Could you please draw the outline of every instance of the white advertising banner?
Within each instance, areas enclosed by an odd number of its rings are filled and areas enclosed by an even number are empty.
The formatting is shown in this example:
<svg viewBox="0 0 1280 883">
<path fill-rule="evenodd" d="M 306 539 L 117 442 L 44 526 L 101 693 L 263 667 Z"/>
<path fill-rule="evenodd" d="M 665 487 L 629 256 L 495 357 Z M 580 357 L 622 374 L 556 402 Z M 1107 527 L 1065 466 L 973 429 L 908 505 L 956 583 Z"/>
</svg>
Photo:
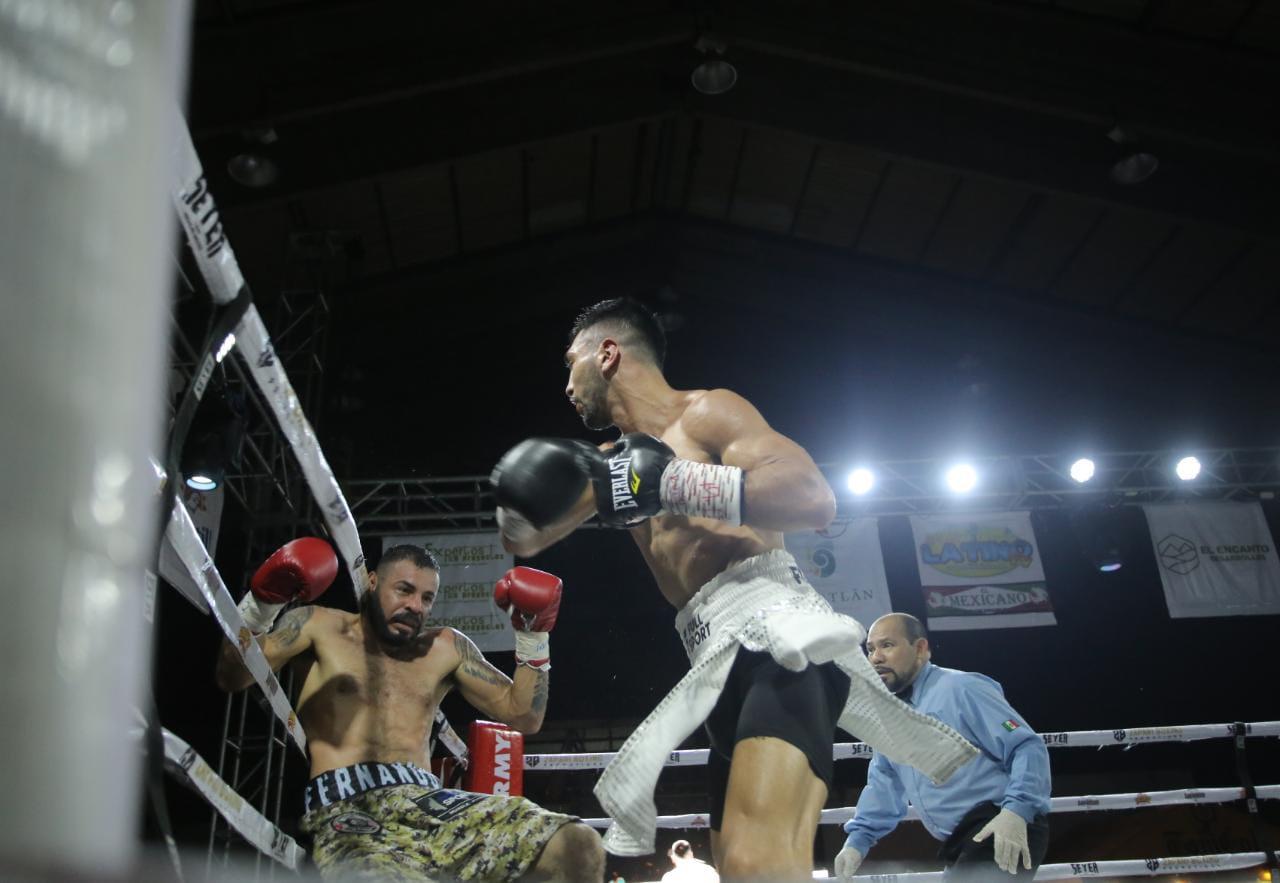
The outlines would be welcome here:
<svg viewBox="0 0 1280 883">
<path fill-rule="evenodd" d="M 1144 508 L 1171 618 L 1280 614 L 1280 560 L 1259 503 L 1215 502 L 1187 504 L 1152 504 Z"/>
<path fill-rule="evenodd" d="M 830 602 L 833 608 L 856 619 L 867 628 L 879 617 L 892 611 L 884 569 L 876 518 L 858 518 L 845 523 L 837 523 L 822 531 L 806 531 L 786 534 L 784 543 L 812 586 Z"/>
<path fill-rule="evenodd" d="M 910 520 L 915 541 L 917 564 L 925 598 L 929 629 L 958 630 L 1056 625 L 1029 511 L 958 515 L 912 516 Z"/>
<path fill-rule="evenodd" d="M 384 550 L 394 545 L 409 544 L 424 546 L 436 555 L 441 565 L 441 584 L 427 625 L 452 627 L 466 634 L 483 651 L 511 651 L 515 644 L 509 616 L 498 609 L 493 600 L 494 583 L 513 565 L 513 556 L 504 550 L 496 531 L 461 534 L 434 534 L 388 538 L 384 539 Z"/>
</svg>

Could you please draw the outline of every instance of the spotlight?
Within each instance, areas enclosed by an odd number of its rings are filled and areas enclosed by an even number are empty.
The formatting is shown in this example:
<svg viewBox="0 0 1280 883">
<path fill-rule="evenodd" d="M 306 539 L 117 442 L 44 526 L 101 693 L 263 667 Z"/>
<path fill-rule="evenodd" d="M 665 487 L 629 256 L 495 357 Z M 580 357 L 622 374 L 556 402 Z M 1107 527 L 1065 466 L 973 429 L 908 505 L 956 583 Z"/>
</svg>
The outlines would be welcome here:
<svg viewBox="0 0 1280 883">
<path fill-rule="evenodd" d="M 1113 164 L 1110 173 L 1111 179 L 1116 183 L 1124 185 L 1132 185 L 1140 183 L 1151 177 L 1159 167 L 1159 160 L 1155 155 L 1141 151 L 1136 151 L 1123 157 Z"/>
<path fill-rule="evenodd" d="M 1075 510 L 1068 512 L 1068 520 L 1081 552 L 1094 568 L 1103 573 L 1111 573 L 1122 569 L 1124 562 L 1119 540 L 1122 530 L 1122 524 L 1116 511 L 1091 507 Z"/>
<path fill-rule="evenodd" d="M 210 387 L 202 401 L 188 434 L 181 458 L 180 470 L 188 487 L 200 491 L 209 491 L 218 487 L 224 480 L 227 466 L 237 459 L 245 428 L 243 397 L 239 394 L 230 394 L 222 389 Z"/>
<path fill-rule="evenodd" d="M 1201 468 L 1201 462 L 1194 456 L 1186 456 L 1179 460 L 1175 467 L 1175 471 L 1178 477 L 1184 481 L 1190 481 L 1195 479 L 1200 474 Z"/>
<path fill-rule="evenodd" d="M 1089 481 L 1095 475 L 1095 464 L 1091 459 L 1085 458 L 1079 458 L 1070 467 L 1070 477 L 1077 482 L 1082 484 Z"/>
<path fill-rule="evenodd" d="M 1131 131 L 1117 124 L 1107 133 L 1107 137 L 1114 142 L 1115 160 L 1110 170 L 1110 176 L 1113 182 L 1123 185 L 1134 185 L 1144 182 L 1156 172 L 1159 166 L 1159 160 L 1157 156 L 1143 149 L 1137 136 Z"/>
<path fill-rule="evenodd" d="M 264 155 L 253 153 L 242 153 L 234 156 L 227 162 L 227 171 L 232 179 L 243 186 L 254 189 L 268 187 L 279 178 L 279 167 L 273 160 Z"/>
<path fill-rule="evenodd" d="M 872 489 L 875 483 L 875 477 L 871 470 L 864 468 L 857 468 L 851 471 L 847 479 L 847 485 L 850 491 L 856 495 L 864 495 Z"/>
<path fill-rule="evenodd" d="M 185 481 L 186 485 L 194 490 L 203 491 L 210 491 L 216 489 L 224 476 L 222 475 L 207 475 L 202 472 L 199 472 L 186 476 Z"/>
<path fill-rule="evenodd" d="M 720 95 L 732 89 L 738 77 L 736 68 L 721 58 L 726 48 L 723 42 L 709 36 L 700 36 L 694 47 L 707 58 L 695 68 L 691 76 L 691 82 L 696 91 L 706 95 Z"/>
<path fill-rule="evenodd" d="M 953 491 L 959 493 L 965 493 L 971 490 L 976 486 L 978 476 L 973 466 L 963 463 L 952 466 L 946 473 L 946 481 L 949 488 Z"/>
</svg>

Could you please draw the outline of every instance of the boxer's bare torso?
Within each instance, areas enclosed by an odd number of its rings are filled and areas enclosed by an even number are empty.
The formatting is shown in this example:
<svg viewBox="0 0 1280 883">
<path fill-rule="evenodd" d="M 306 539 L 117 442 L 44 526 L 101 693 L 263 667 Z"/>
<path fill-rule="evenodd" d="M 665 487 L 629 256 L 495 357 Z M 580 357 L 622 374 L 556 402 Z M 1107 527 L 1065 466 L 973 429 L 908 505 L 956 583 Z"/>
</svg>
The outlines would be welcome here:
<svg viewBox="0 0 1280 883">
<path fill-rule="evenodd" d="M 312 776 L 363 761 L 406 762 L 428 767 L 427 741 L 437 707 L 444 696 L 464 678 L 469 689 L 463 691 L 472 704 L 490 705 L 477 697 L 477 687 L 505 691 L 512 681 L 487 662 L 469 638 L 450 628 L 429 628 L 407 645 L 389 648 L 376 641 L 362 615 L 311 605 L 289 611 L 260 643 L 273 668 L 288 659 L 303 682 L 296 709 L 308 741 Z M 539 707 L 545 707 L 545 680 L 538 684 Z"/>
<path fill-rule="evenodd" d="M 305 628 L 311 635 L 311 650 L 292 661 L 304 683 L 297 701 L 299 718 L 308 737 L 313 775 L 363 761 L 408 762 L 428 766 L 426 742 L 438 703 L 452 686 L 451 674 L 459 663 L 452 629 L 429 629 L 397 658 L 389 655 L 365 630 L 358 614 L 311 606 L 298 609 L 284 618 L 275 633 L 287 641 Z"/>
<path fill-rule="evenodd" d="M 783 535 L 779 532 L 729 524 L 711 519 L 661 515 L 646 521 L 630 530 L 664 597 L 677 608 L 682 608 L 704 584 L 734 564 L 773 549 L 783 549 Z M 657 435 L 681 458 L 699 462 L 719 464 L 722 460 L 704 443 L 706 421 L 720 417 L 706 414 L 715 404 L 707 400 L 708 390 L 684 392 L 684 405 L 670 424 Z"/>
</svg>

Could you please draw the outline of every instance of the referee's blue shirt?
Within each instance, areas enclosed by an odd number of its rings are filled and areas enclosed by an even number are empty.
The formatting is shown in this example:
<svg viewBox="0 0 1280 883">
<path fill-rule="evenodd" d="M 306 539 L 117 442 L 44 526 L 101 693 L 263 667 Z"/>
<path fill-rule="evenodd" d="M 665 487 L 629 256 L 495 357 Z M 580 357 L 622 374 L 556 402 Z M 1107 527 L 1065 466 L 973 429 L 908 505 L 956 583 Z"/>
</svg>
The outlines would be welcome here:
<svg viewBox="0 0 1280 883">
<path fill-rule="evenodd" d="M 951 725 L 980 750 L 979 755 L 959 769 L 947 783 L 937 787 L 913 767 L 895 763 L 876 752 L 870 762 L 866 786 L 860 795 L 855 818 L 845 824 L 846 844 L 866 856 L 873 845 L 896 827 L 907 812 L 908 802 L 916 808 L 925 827 L 935 839 L 945 840 L 972 807 L 988 801 L 1015 812 L 1030 823 L 1037 813 L 1049 813 L 1051 782 L 1048 752 L 1042 740 L 1008 704 L 999 683 L 983 675 L 940 667 L 926 662 L 905 699 L 918 710 Z"/>
</svg>

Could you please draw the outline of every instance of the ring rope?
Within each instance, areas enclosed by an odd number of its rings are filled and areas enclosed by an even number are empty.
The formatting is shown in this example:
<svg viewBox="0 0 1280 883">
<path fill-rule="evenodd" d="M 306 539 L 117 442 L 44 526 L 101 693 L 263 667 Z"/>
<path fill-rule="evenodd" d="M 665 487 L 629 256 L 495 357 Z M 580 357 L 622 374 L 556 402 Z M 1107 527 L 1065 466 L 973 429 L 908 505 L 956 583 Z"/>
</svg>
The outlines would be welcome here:
<svg viewBox="0 0 1280 883">
<path fill-rule="evenodd" d="M 167 533 L 170 542 L 187 569 L 189 576 L 199 589 L 229 643 L 237 650 L 244 665 L 263 692 L 274 714 L 284 725 L 296 746 L 306 755 L 306 735 L 284 691 L 249 629 L 245 624 L 238 609 L 200 537 L 185 506 L 177 505 L 172 508 Z"/>
<path fill-rule="evenodd" d="M 1154 792 L 1138 792 L 1106 795 L 1051 798 L 1051 813 L 1107 811 L 1187 804 L 1203 805 L 1229 803 L 1245 799 L 1245 788 L 1232 786 L 1206 789 L 1183 789 Z M 709 816 L 705 812 L 659 816 L 657 828 L 696 829 L 709 827 Z M 840 807 L 821 810 L 820 824 L 841 825 L 855 817 L 856 807 Z M 1257 798 L 1267 800 L 1280 800 L 1280 784 L 1257 787 Z M 590 826 L 603 829 L 609 827 L 613 820 L 609 818 L 590 818 L 581 820 Z M 904 820 L 919 820 L 918 811 L 913 807 L 909 807 Z"/>
<path fill-rule="evenodd" d="M 204 797 L 237 832 L 263 853 L 295 871 L 302 865 L 306 852 L 291 838 L 256 810 L 222 779 L 190 745 L 167 729 L 163 729 L 165 755 L 170 770 L 179 774 Z"/>
<path fill-rule="evenodd" d="M 276 356 L 267 330 L 255 306 L 249 302 L 230 336 L 219 342 L 219 349 L 231 342 L 274 415 L 282 433 L 292 449 L 333 540 L 346 563 L 357 600 L 364 594 L 369 579 L 354 517 L 288 377 Z M 223 227 L 183 116 L 174 114 L 177 171 L 170 194 L 189 245 L 215 304 L 223 307 L 245 296 L 248 289 Z M 279 683 L 248 629 L 185 509 L 176 499 L 165 533 L 231 644 L 237 649 L 248 670 L 298 748 L 306 755 L 306 736 Z M 204 765 L 207 781 L 221 782 L 222 788 L 198 788 L 238 831 L 265 853 L 295 868 L 298 863 L 284 860 L 297 845 L 275 828 L 270 843 L 252 835 L 255 826 L 239 824 L 225 810 L 231 805 L 223 790 L 245 803 Z M 437 737 L 465 763 L 467 747 L 437 710 Z M 208 372 L 203 364 L 194 384 L 204 387 Z M 157 470 L 163 484 L 165 472 Z"/>
<path fill-rule="evenodd" d="M 1127 750 L 1135 745 L 1162 742 L 1188 742 L 1222 738 L 1236 738 L 1235 724 L 1210 724 L 1152 727 L 1127 729 L 1060 732 L 1039 734 L 1048 748 L 1123 746 Z M 550 753 L 525 755 L 526 770 L 539 771 L 602 769 L 616 756 L 616 752 L 593 753 Z M 690 766 L 705 765 L 708 761 L 709 749 L 686 749 L 671 752 L 664 766 Z M 856 759 L 870 760 L 872 749 L 863 742 L 833 744 L 833 756 L 835 760 Z M 1280 721 L 1245 723 L 1245 735 L 1251 737 L 1280 737 Z"/>
<path fill-rule="evenodd" d="M 1043 881 L 1098 877 L 1147 876 L 1192 873 L 1204 873 L 1246 869 L 1258 866 L 1266 860 L 1263 852 L 1249 852 L 1107 861 L 1089 861 L 1041 865 L 1033 880 Z M 943 872 L 922 872 L 922 873 L 876 874 L 858 876 L 855 880 L 882 883 L 934 883 L 943 879 Z"/>
<path fill-rule="evenodd" d="M 349 570 L 357 599 L 363 594 L 368 582 L 365 561 L 352 513 L 283 367 L 279 364 L 266 329 L 256 308 L 250 303 L 233 332 L 235 348 L 276 417 L 281 432 L 289 442 L 334 541 Z M 170 193 L 196 262 L 216 304 L 232 302 L 244 285 L 244 280 L 225 232 L 184 119 L 179 112 L 175 119 L 176 173 Z"/>
</svg>

